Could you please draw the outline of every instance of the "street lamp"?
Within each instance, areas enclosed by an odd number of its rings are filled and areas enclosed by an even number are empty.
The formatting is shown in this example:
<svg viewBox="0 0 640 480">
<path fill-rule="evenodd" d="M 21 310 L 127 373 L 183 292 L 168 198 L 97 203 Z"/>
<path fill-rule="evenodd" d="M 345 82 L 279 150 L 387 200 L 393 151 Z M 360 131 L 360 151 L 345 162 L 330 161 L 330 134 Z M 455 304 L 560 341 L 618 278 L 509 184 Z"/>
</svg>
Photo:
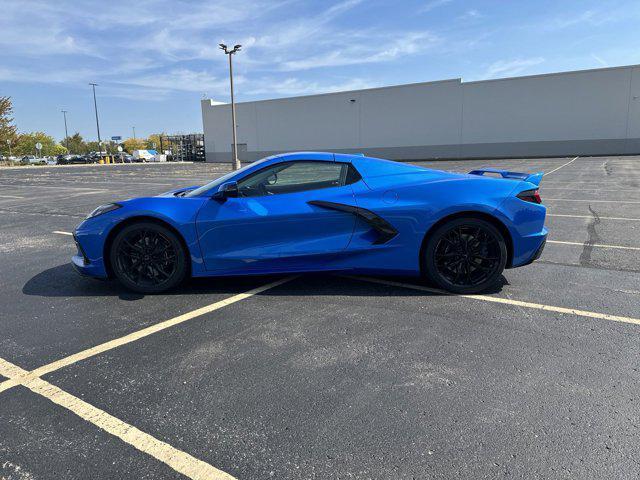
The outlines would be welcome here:
<svg viewBox="0 0 640 480">
<path fill-rule="evenodd" d="M 136 137 L 135 126 L 132 126 L 133 134 L 133 138 L 135 141 Z"/>
<path fill-rule="evenodd" d="M 64 117 L 65 133 L 66 146 L 67 146 L 68 153 L 71 153 L 69 147 L 69 139 L 68 135 L 67 122 L 66 115 L 67 111 L 65 110 L 61 110 L 61 113 L 62 111 Z"/>
<path fill-rule="evenodd" d="M 240 168 L 240 162 L 237 155 L 237 144 L 236 127 L 235 108 L 234 95 L 233 80 L 232 59 L 232 55 L 241 50 L 241 45 L 235 45 L 232 50 L 229 50 L 227 46 L 221 43 L 219 46 L 222 51 L 229 57 L 229 68 L 230 84 L 231 100 L 232 122 L 233 151 L 232 155 L 233 167 L 234 171 Z"/>
<path fill-rule="evenodd" d="M 7 139 L 6 141 L 8 145 L 9 149 L 9 157 L 12 157 L 12 153 L 11 146 L 12 142 L 11 139 Z"/>
<path fill-rule="evenodd" d="M 100 135 L 99 124 L 98 115 L 97 104 L 96 100 L 95 87 L 99 85 L 95 83 L 90 83 L 88 84 L 92 86 L 93 90 L 94 107 L 95 113 L 97 130 L 99 149 L 99 155 L 101 159 L 102 157 L 102 143 Z"/>
</svg>

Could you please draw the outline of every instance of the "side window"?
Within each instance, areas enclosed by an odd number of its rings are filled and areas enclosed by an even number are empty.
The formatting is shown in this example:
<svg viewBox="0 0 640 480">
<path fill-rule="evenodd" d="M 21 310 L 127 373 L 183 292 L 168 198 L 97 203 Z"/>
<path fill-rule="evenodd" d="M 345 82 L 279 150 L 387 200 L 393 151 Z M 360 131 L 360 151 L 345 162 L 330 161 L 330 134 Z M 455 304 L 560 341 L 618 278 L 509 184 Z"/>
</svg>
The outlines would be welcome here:
<svg viewBox="0 0 640 480">
<path fill-rule="evenodd" d="M 346 173 L 345 185 L 350 185 L 357 182 L 362 179 L 362 177 L 356 169 L 352 165 L 348 165 L 348 170 Z"/>
<path fill-rule="evenodd" d="M 257 172 L 238 182 L 240 197 L 250 197 L 291 193 L 341 186 L 346 184 L 348 165 L 340 163 L 317 161 L 293 161 L 274 165 Z"/>
</svg>

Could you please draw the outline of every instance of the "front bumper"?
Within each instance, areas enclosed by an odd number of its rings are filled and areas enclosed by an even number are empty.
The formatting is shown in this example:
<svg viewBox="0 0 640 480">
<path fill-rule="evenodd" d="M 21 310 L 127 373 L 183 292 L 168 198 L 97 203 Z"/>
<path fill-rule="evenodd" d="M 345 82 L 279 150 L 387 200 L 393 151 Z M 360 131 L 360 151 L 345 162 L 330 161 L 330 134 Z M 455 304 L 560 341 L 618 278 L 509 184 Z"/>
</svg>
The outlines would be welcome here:
<svg viewBox="0 0 640 480">
<path fill-rule="evenodd" d="M 92 255 L 90 252 L 98 249 L 92 247 L 90 240 L 90 236 L 86 236 L 77 230 L 73 233 L 73 237 L 77 250 L 76 255 L 72 256 L 71 262 L 75 271 L 82 275 L 95 278 L 106 279 L 108 276 L 104 264 L 102 256 Z"/>
</svg>

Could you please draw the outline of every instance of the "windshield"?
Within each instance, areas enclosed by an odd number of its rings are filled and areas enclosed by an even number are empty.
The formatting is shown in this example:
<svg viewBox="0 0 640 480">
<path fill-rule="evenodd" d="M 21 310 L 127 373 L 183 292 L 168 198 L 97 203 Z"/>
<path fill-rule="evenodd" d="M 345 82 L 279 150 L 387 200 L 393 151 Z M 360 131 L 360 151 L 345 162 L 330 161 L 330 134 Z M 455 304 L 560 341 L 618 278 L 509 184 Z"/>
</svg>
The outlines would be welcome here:
<svg viewBox="0 0 640 480">
<path fill-rule="evenodd" d="M 246 165 L 238 170 L 230 172 L 200 187 L 185 194 L 184 197 L 193 197 L 198 196 L 212 189 L 216 189 L 222 184 L 239 174 L 240 174 L 259 162 L 255 162 L 250 164 Z"/>
</svg>

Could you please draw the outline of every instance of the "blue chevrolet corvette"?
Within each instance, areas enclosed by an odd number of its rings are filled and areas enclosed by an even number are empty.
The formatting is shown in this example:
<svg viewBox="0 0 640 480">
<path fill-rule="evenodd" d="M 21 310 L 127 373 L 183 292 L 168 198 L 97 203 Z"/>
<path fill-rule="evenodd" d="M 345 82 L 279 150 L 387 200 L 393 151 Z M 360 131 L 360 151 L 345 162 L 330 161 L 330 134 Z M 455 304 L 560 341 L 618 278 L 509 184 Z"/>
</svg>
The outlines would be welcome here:
<svg viewBox="0 0 640 480">
<path fill-rule="evenodd" d="M 439 287 L 455 293 L 476 293 L 495 285 L 504 269 L 526 265 L 541 256 L 547 233 L 544 224 L 546 210 L 537 191 L 543 173 L 529 174 L 493 169 L 475 170 L 465 175 L 357 155 L 303 152 L 270 156 L 204 185 L 174 190 L 154 197 L 136 198 L 99 206 L 74 230 L 78 253 L 71 259 L 78 273 L 99 278 L 116 278 L 131 290 L 154 294 L 177 286 L 187 276 L 198 277 L 295 272 L 338 271 L 356 273 L 423 276 Z"/>
</svg>

